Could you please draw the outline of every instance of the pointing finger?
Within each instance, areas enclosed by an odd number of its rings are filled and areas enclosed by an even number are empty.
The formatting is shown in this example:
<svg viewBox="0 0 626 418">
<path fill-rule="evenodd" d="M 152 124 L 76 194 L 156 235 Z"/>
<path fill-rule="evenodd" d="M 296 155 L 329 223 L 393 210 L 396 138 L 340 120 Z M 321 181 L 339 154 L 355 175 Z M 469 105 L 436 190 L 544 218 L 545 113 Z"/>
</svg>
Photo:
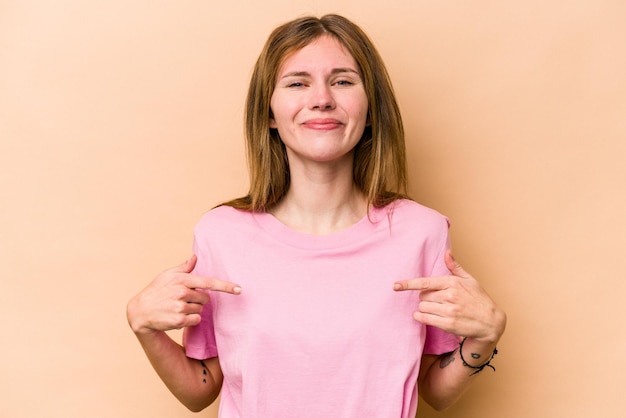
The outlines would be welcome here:
<svg viewBox="0 0 626 418">
<path fill-rule="evenodd" d="M 217 279 L 197 276 L 189 275 L 186 279 L 185 284 L 188 288 L 211 290 L 223 292 L 228 293 L 235 295 L 239 295 L 242 291 L 241 287 L 237 284 L 230 282 Z"/>
<path fill-rule="evenodd" d="M 437 278 L 431 277 L 420 277 L 422 278 L 417 278 L 399 281 L 395 282 L 393 287 L 395 291 L 414 290 L 442 290 L 448 287 L 447 281 L 442 277 Z"/>
</svg>

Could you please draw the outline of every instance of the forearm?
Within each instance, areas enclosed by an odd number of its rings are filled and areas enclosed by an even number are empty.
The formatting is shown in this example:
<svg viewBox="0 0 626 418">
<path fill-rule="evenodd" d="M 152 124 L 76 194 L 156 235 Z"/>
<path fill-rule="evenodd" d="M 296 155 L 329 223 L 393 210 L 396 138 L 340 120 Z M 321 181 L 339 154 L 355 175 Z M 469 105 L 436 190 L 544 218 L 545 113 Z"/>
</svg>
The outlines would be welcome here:
<svg viewBox="0 0 626 418">
<path fill-rule="evenodd" d="M 444 410 L 456 402 L 477 377 L 481 366 L 487 363 L 493 356 L 497 341 L 486 341 L 467 338 L 462 345 L 462 353 L 463 359 L 461 359 L 461 346 L 452 352 L 439 356 L 424 356 L 420 378 L 419 392 L 421 397 L 434 408 L 438 410 Z"/>
<path fill-rule="evenodd" d="M 152 331 L 146 333 L 136 332 L 137 337 L 150 362 L 157 373 L 171 392 L 189 409 L 196 412 L 205 408 L 217 398 L 221 387 L 222 375 L 216 358 L 203 361 L 196 360 L 186 357 L 183 347 L 174 341 L 164 331 Z"/>
<path fill-rule="evenodd" d="M 130 327 L 135 334 L 151 364 L 159 376 L 171 392 L 188 408 L 193 411 L 200 411 L 212 403 L 219 393 L 222 381 L 222 374 L 217 359 L 210 359 L 203 362 L 188 358 L 183 347 L 169 337 L 166 332 L 157 328 L 150 319 L 152 315 L 146 315 L 140 302 L 141 298 L 137 295 L 127 304 L 127 316 Z"/>
</svg>

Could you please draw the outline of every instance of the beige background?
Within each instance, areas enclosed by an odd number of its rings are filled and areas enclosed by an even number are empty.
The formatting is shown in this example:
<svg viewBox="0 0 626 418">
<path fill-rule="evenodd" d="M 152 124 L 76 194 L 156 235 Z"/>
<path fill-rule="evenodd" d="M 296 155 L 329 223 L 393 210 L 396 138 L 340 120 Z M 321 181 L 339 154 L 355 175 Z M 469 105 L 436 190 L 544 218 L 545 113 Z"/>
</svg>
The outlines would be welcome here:
<svg viewBox="0 0 626 418">
<path fill-rule="evenodd" d="M 617 0 L 491 1 L 402 1 L 398 0 L 222 2 L 200 1 L 60 1 L 4 0 L 0 2 L 0 258 L 0 417 L 191 417 L 169 394 L 149 366 L 125 321 L 125 302 L 163 269 L 183 261 L 190 253 L 192 227 L 204 211 L 222 200 L 245 193 L 247 180 L 242 143 L 242 108 L 251 68 L 269 31 L 279 23 L 307 13 L 340 12 L 355 20 L 371 35 L 385 59 L 397 90 L 407 129 L 412 196 L 450 216 L 456 257 L 478 278 L 509 314 L 508 330 L 500 345 L 496 374 L 487 371 L 459 404 L 440 416 L 423 406 L 418 417 L 625 417 L 626 336 L 624 322 L 626 219 L 626 3 Z M 215 417 L 215 408 L 198 416 Z"/>
</svg>

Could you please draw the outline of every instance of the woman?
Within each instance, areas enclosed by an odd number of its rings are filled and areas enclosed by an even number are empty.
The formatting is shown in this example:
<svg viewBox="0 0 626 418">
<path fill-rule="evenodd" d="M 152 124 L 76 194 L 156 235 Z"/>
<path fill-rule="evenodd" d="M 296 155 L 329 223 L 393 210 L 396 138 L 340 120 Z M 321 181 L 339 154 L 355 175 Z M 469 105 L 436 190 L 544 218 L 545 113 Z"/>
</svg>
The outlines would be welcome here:
<svg viewBox="0 0 626 418">
<path fill-rule="evenodd" d="M 187 262 L 160 275 L 128 303 L 128 320 L 154 367 L 174 395 L 191 410 L 201 410 L 215 400 L 221 390 L 220 417 L 415 417 L 419 395 L 439 410 L 451 405 L 491 360 L 507 318 L 472 277 L 454 262 L 448 248 L 447 219 L 405 197 L 406 175 L 403 127 L 391 85 L 382 61 L 369 39 L 357 26 L 341 16 L 329 15 L 319 18 L 302 18 L 282 25 L 271 34 L 255 66 L 246 106 L 246 137 L 251 180 L 249 195 L 229 202 L 205 214 L 195 229 L 194 254 Z M 170 339 L 164 331 L 184 327 L 184 348 Z"/>
</svg>

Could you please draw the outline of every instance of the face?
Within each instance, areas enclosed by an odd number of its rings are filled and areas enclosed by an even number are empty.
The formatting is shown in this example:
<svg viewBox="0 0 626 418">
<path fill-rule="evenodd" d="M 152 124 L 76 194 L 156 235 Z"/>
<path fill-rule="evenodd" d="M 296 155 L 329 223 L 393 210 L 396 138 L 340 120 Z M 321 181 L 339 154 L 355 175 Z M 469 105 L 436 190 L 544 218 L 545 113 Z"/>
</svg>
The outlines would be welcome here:
<svg viewBox="0 0 626 418">
<path fill-rule="evenodd" d="M 303 48 L 288 56 L 279 69 L 276 86 L 271 98 L 271 110 L 273 116 L 270 120 L 270 127 L 278 130 L 280 136 L 286 147 L 290 165 L 309 162 L 321 163 L 336 162 L 352 164 L 352 151 L 362 136 L 367 122 L 368 102 L 357 64 L 349 52 L 334 37 L 322 36 Z"/>
</svg>

